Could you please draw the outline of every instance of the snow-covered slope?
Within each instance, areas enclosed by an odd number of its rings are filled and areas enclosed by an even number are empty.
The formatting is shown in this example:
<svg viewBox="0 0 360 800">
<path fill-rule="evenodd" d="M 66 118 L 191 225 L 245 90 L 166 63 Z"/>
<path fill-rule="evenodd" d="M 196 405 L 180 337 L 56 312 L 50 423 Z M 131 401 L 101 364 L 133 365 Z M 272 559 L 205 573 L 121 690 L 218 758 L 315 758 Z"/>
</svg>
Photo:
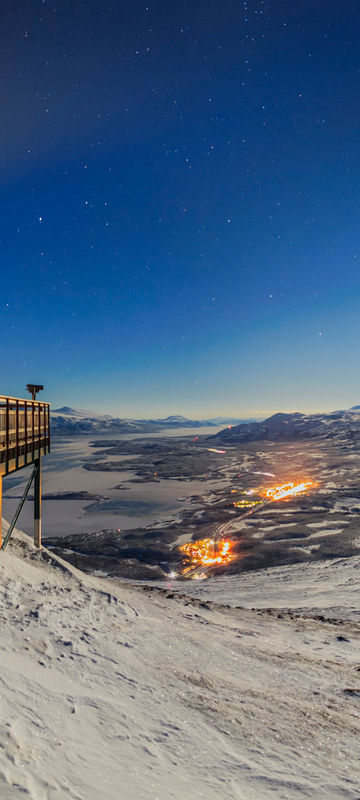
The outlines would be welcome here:
<svg viewBox="0 0 360 800">
<path fill-rule="evenodd" d="M 83 574 L 45 551 L 38 552 L 20 532 L 7 550 L 0 553 L 0 607 L 1 629 L 0 660 L 0 795 L 3 800 L 99 800 L 185 800 L 286 800 L 316 799 L 355 800 L 359 795 L 360 673 L 359 632 L 353 621 L 331 623 L 317 619 L 223 606 L 184 598 L 167 589 L 136 588 Z M 269 571 L 261 574 L 263 600 L 271 584 L 271 606 L 276 586 Z M 316 583 L 316 565 L 312 566 L 310 582 Z M 337 594 L 337 605 L 346 605 L 346 599 Z"/>
<path fill-rule="evenodd" d="M 278 413 L 262 421 L 238 425 L 215 434 L 216 438 L 228 443 L 246 442 L 262 440 L 281 441 L 288 441 L 309 438 L 331 438 L 338 437 L 352 440 L 360 438 L 360 412 L 355 406 L 353 409 L 337 411 L 327 414 L 318 414 L 308 415 L 300 413 Z"/>
<path fill-rule="evenodd" d="M 110 415 L 103 414 L 94 410 L 74 409 L 68 406 L 63 406 L 63 407 L 56 409 L 52 412 L 55 415 L 80 419 L 87 418 L 98 419 L 102 420 L 111 419 Z"/>
<path fill-rule="evenodd" d="M 335 558 L 258 570 L 234 575 L 214 577 L 210 580 L 198 581 L 173 581 L 172 589 L 201 600 L 209 600 L 234 607 L 277 609 L 284 609 L 308 616 L 321 614 L 328 619 L 350 620 L 360 622 L 359 582 L 360 576 L 360 555 L 348 558 Z M 157 585 L 164 586 L 160 581 Z"/>
</svg>

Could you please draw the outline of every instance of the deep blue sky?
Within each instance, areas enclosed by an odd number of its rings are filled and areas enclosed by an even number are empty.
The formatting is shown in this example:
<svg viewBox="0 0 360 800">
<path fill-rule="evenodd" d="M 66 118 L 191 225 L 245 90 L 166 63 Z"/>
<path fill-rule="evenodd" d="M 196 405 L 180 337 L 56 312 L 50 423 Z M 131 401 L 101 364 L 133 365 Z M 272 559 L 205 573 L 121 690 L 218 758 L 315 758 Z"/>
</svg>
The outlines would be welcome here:
<svg viewBox="0 0 360 800">
<path fill-rule="evenodd" d="M 96 408 L 127 416 L 179 413 L 203 417 L 216 414 L 260 415 L 279 410 L 330 409 L 360 403 L 359 339 L 360 195 L 360 4 L 355 0 L 268 0 L 182 0 L 125 3 L 22 0 L 2 3 L 1 48 L 1 325 L 2 393 L 23 396 L 27 381 L 46 383 L 46 398 L 54 403 Z"/>
</svg>

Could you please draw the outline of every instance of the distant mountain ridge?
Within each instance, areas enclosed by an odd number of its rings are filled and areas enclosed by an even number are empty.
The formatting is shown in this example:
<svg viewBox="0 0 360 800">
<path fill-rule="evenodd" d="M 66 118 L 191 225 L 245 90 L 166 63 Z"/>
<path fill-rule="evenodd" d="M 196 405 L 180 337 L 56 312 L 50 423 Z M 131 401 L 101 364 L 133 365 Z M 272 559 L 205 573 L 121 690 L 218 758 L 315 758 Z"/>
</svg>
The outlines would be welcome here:
<svg viewBox="0 0 360 800">
<path fill-rule="evenodd" d="M 81 434 L 104 433 L 109 432 L 115 434 L 148 433 L 187 427 L 191 428 L 214 427 L 219 425 L 218 420 L 192 420 L 180 415 L 171 415 L 165 418 L 155 419 L 131 419 L 115 417 L 92 410 L 76 409 L 66 406 L 52 410 L 51 417 L 51 428 L 53 434 Z M 222 422 L 228 421 L 222 418 Z"/>
<path fill-rule="evenodd" d="M 102 414 L 94 410 L 74 409 L 68 406 L 63 406 L 63 407 L 56 409 L 52 412 L 55 415 L 60 415 L 66 417 L 93 419 L 111 419 L 110 415 Z"/>
<path fill-rule="evenodd" d="M 228 429 L 224 429 L 213 436 L 225 443 L 236 443 L 265 440 L 276 441 L 287 441 L 311 438 L 321 438 L 330 439 L 335 438 L 356 439 L 360 438 L 360 406 L 354 406 L 349 409 L 320 414 L 303 414 L 299 412 L 289 413 L 277 413 L 262 421 L 236 425 Z"/>
</svg>

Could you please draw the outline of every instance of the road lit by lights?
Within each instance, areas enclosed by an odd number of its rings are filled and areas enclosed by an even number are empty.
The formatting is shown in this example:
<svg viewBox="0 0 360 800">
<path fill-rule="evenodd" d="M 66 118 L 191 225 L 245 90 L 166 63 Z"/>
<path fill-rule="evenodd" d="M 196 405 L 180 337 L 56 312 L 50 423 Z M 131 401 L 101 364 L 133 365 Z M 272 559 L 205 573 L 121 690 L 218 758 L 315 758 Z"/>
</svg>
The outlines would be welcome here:
<svg viewBox="0 0 360 800">
<path fill-rule="evenodd" d="M 182 544 L 179 548 L 183 556 L 183 562 L 180 572 L 185 577 L 200 580 L 208 577 L 209 571 L 201 572 L 201 567 L 210 567 L 222 564 L 226 565 L 240 556 L 232 552 L 235 542 L 224 539 L 218 539 L 205 538 Z M 240 492 L 247 497 L 231 502 L 234 507 L 242 510 L 249 509 L 248 514 L 256 513 L 258 507 L 262 507 L 268 503 L 301 495 L 314 488 L 319 484 L 309 480 L 296 483 L 292 482 L 268 488 L 247 490 Z M 169 577 L 175 577 L 175 573 L 171 572 Z M 231 493 L 238 491 L 232 488 Z M 225 452 L 215 450 L 215 452 Z"/>
</svg>

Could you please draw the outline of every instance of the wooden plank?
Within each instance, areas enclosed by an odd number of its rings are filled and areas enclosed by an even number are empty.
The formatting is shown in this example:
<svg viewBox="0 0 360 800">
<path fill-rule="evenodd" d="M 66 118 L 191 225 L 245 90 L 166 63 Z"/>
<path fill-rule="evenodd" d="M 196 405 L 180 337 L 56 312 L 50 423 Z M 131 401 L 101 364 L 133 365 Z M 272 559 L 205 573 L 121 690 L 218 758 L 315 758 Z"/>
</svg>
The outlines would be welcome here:
<svg viewBox="0 0 360 800">
<path fill-rule="evenodd" d="M 26 398 L 18 398 L 10 396 L 4 396 L 0 395 L 0 402 L 8 400 L 12 402 L 16 402 L 16 400 L 17 400 L 22 403 L 23 403 L 27 402 Z M 29 401 L 28 399 L 28 402 L 34 402 L 37 406 L 40 402 L 44 402 L 45 401 L 40 401 L 34 400 L 36 401 Z M 48 406 L 51 403 L 47 403 Z"/>
<path fill-rule="evenodd" d="M 36 445 L 34 462 L 30 457 L 26 465 L 25 459 L 25 455 L 19 455 L 19 462 L 18 471 L 29 465 L 35 462 L 38 457 L 46 455 L 48 451 L 45 446 L 41 446 L 40 448 Z M 11 457 L 7 462 L 0 462 L 0 476 L 3 476 L 14 473 L 16 470 L 16 461 L 15 457 Z"/>
<path fill-rule="evenodd" d="M 25 401 L 25 417 L 24 422 L 25 426 L 24 430 L 25 440 L 25 461 L 27 465 L 27 458 L 28 452 L 27 448 L 28 448 L 27 428 L 27 401 Z"/>
</svg>

